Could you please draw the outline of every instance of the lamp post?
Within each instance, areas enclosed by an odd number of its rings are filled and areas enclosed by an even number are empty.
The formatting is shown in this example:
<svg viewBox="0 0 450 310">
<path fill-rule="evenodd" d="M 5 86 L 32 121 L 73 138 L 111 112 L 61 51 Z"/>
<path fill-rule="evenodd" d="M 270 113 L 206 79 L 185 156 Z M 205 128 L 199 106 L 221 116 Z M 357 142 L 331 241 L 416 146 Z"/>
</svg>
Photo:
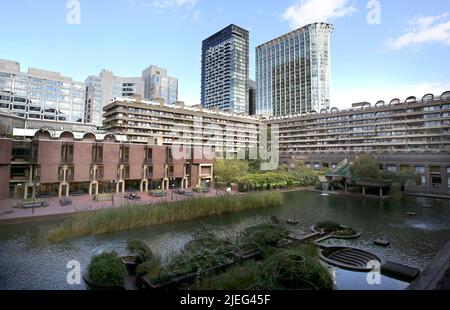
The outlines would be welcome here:
<svg viewBox="0 0 450 310">
<path fill-rule="evenodd" d="M 111 180 L 111 184 L 113 185 L 112 200 L 112 207 L 115 208 L 114 202 L 114 198 L 116 187 L 117 181 L 115 180 Z"/>
<path fill-rule="evenodd" d="M 39 181 L 38 183 L 33 183 L 33 201 L 32 210 L 32 214 L 34 214 L 35 204 L 36 192 L 40 186 L 40 185 Z"/>
<path fill-rule="evenodd" d="M 16 185 L 17 189 L 21 189 L 22 188 L 22 184 L 20 183 L 19 183 Z M 17 195 L 19 198 L 18 204 L 20 207 L 20 197 L 21 196 Z"/>
</svg>

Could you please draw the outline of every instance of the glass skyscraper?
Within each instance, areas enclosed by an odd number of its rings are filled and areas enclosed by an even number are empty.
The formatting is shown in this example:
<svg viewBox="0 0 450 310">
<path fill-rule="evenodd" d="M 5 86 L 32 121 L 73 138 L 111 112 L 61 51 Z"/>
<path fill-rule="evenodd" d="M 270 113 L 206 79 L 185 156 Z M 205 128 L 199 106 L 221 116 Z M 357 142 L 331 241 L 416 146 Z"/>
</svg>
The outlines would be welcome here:
<svg viewBox="0 0 450 310">
<path fill-rule="evenodd" d="M 333 29 L 332 25 L 325 23 L 314 23 L 291 32 L 259 46 L 256 49 L 256 113 L 268 116 L 275 116 L 294 115 L 314 111 L 319 112 L 330 107 L 330 74 L 331 70 L 330 59 L 330 39 Z"/>
<path fill-rule="evenodd" d="M 246 30 L 235 25 L 230 25 L 203 41 L 202 46 L 202 70 L 201 93 L 201 102 L 203 107 L 208 108 L 216 108 L 223 111 L 232 111 L 236 113 L 248 114 L 248 99 L 247 82 L 249 75 L 249 32 Z"/>
<path fill-rule="evenodd" d="M 164 99 L 165 103 L 172 104 L 178 101 L 178 79 L 168 76 L 166 69 L 152 65 L 143 71 L 142 78 L 145 84 L 144 91 L 144 99 L 152 100 L 160 98 Z"/>
<path fill-rule="evenodd" d="M 73 81 L 73 78 L 62 76 L 61 73 L 32 68 L 29 68 L 27 73 L 21 72 L 19 63 L 14 61 L 4 60 L 0 60 L 0 111 L 11 113 L 17 116 L 29 119 L 35 119 L 66 122 L 75 122 L 82 123 L 86 122 L 85 115 L 85 106 L 86 88 L 85 83 Z"/>
</svg>

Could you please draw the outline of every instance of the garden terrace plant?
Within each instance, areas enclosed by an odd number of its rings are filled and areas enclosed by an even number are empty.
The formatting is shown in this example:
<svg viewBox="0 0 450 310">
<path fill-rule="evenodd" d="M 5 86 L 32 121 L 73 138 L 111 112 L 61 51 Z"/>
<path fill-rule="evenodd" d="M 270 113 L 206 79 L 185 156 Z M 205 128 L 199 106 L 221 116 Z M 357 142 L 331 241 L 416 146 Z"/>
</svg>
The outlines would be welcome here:
<svg viewBox="0 0 450 310">
<path fill-rule="evenodd" d="M 323 222 L 318 223 L 315 225 L 315 229 L 319 231 L 323 231 L 328 234 L 338 231 L 342 229 L 342 226 L 339 224 L 335 222 L 329 221 L 325 221 Z"/>
<path fill-rule="evenodd" d="M 225 272 L 221 274 L 210 277 L 203 278 L 192 286 L 189 288 L 200 290 L 246 290 L 251 289 L 255 287 L 259 281 L 260 274 L 262 269 L 262 264 L 255 262 L 247 262 L 242 265 L 234 266 L 230 268 Z"/>
<path fill-rule="evenodd" d="M 143 241 L 137 240 L 133 240 L 128 242 L 127 247 L 127 251 L 132 255 L 135 257 L 135 263 L 139 265 L 140 264 L 147 261 L 152 260 L 154 256 L 151 250 Z"/>
<path fill-rule="evenodd" d="M 286 229 L 280 226 L 271 224 L 261 224 L 256 226 L 250 227 L 246 229 L 243 235 L 243 238 L 240 243 L 243 250 L 248 250 L 254 248 L 262 250 L 266 250 L 270 247 L 274 247 L 281 240 L 287 237 L 288 233 Z"/>
<path fill-rule="evenodd" d="M 117 253 L 113 251 L 114 252 L 105 252 L 92 258 L 91 262 L 88 268 L 88 275 L 90 280 L 93 284 L 97 286 L 110 287 L 121 287 L 124 283 L 124 277 L 126 274 L 126 270 L 124 266 L 120 261 Z"/>
<path fill-rule="evenodd" d="M 171 223 L 234 213 L 261 208 L 278 207 L 282 205 L 283 199 L 283 194 L 276 192 L 264 192 L 255 194 L 241 195 L 224 195 L 219 197 L 190 199 L 177 202 L 165 202 L 152 206 L 133 206 L 131 205 L 119 208 L 112 208 L 93 211 L 86 211 L 75 214 L 72 218 L 68 220 L 58 228 L 49 232 L 48 239 L 50 243 L 55 243 L 86 235 L 99 234 L 120 231 L 159 224 Z"/>
<path fill-rule="evenodd" d="M 266 289 L 297 289 L 316 290 L 333 289 L 333 280 L 328 270 L 319 262 L 316 248 L 310 249 L 311 245 L 279 251 L 266 259 L 263 264 L 263 270 L 261 274 L 262 278 L 261 283 L 262 287 Z"/>
<path fill-rule="evenodd" d="M 343 237 L 347 237 L 354 236 L 359 233 L 358 232 L 352 228 L 348 227 L 345 227 L 337 223 L 330 221 L 324 221 L 326 222 L 322 222 L 315 225 L 315 229 L 319 231 L 323 231 L 328 234 Z"/>
<path fill-rule="evenodd" d="M 160 260 L 154 257 L 152 260 L 146 261 L 140 264 L 136 269 L 136 275 L 138 278 L 147 275 L 152 278 L 158 278 L 160 275 L 162 268 Z"/>
</svg>

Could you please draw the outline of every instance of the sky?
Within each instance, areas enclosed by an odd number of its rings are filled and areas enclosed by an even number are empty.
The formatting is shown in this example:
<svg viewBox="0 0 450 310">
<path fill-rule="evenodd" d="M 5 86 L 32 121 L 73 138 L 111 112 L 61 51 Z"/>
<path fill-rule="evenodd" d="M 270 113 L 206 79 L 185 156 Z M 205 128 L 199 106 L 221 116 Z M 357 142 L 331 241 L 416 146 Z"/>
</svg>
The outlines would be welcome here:
<svg viewBox="0 0 450 310">
<path fill-rule="evenodd" d="M 255 47 L 274 38 L 312 22 L 331 22 L 335 27 L 331 41 L 331 107 L 348 108 L 355 102 L 368 101 L 374 103 L 379 100 L 388 101 L 395 97 L 403 99 L 411 95 L 421 97 L 427 93 L 439 95 L 450 88 L 450 0 L 200 0 L 0 0 L 0 58 L 20 62 L 22 71 L 27 71 L 31 67 L 60 72 L 82 82 L 90 75 L 97 75 L 101 69 L 108 69 L 120 76 L 140 76 L 143 70 L 151 64 L 167 68 L 169 75 L 179 78 L 179 100 L 192 104 L 200 104 L 201 50 L 202 40 L 232 23 L 250 30 L 250 79 L 255 77 Z M 74 2 L 79 2 L 80 16 L 73 15 Z"/>
</svg>

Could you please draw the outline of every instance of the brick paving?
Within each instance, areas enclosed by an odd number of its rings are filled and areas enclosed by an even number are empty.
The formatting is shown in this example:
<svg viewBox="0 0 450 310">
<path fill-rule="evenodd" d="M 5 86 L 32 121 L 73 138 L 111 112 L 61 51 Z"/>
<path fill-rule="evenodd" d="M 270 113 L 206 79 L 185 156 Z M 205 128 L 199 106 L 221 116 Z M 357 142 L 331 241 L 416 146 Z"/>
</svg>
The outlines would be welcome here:
<svg viewBox="0 0 450 310">
<path fill-rule="evenodd" d="M 62 216 L 66 216 L 81 211 L 95 210 L 107 208 L 112 208 L 112 201 L 108 201 L 98 202 L 94 201 L 93 197 L 85 195 L 86 196 L 71 196 L 72 205 L 66 206 L 60 206 L 59 198 L 55 197 L 43 200 L 49 204 L 49 207 L 35 208 L 33 213 L 33 208 L 26 208 L 22 209 L 13 207 L 20 201 L 15 199 L 0 200 L 0 222 L 11 222 L 23 220 L 31 220 L 43 218 L 47 218 Z M 123 194 L 114 194 L 114 207 L 116 208 L 128 205 L 150 205 L 159 203 L 165 201 L 178 201 L 188 199 L 188 197 L 177 194 L 170 189 L 165 197 L 151 197 L 147 192 L 135 193 L 142 198 L 139 202 L 126 199 Z M 213 189 L 208 193 L 193 193 L 193 197 L 213 197 L 225 194 L 225 192 Z"/>
</svg>

